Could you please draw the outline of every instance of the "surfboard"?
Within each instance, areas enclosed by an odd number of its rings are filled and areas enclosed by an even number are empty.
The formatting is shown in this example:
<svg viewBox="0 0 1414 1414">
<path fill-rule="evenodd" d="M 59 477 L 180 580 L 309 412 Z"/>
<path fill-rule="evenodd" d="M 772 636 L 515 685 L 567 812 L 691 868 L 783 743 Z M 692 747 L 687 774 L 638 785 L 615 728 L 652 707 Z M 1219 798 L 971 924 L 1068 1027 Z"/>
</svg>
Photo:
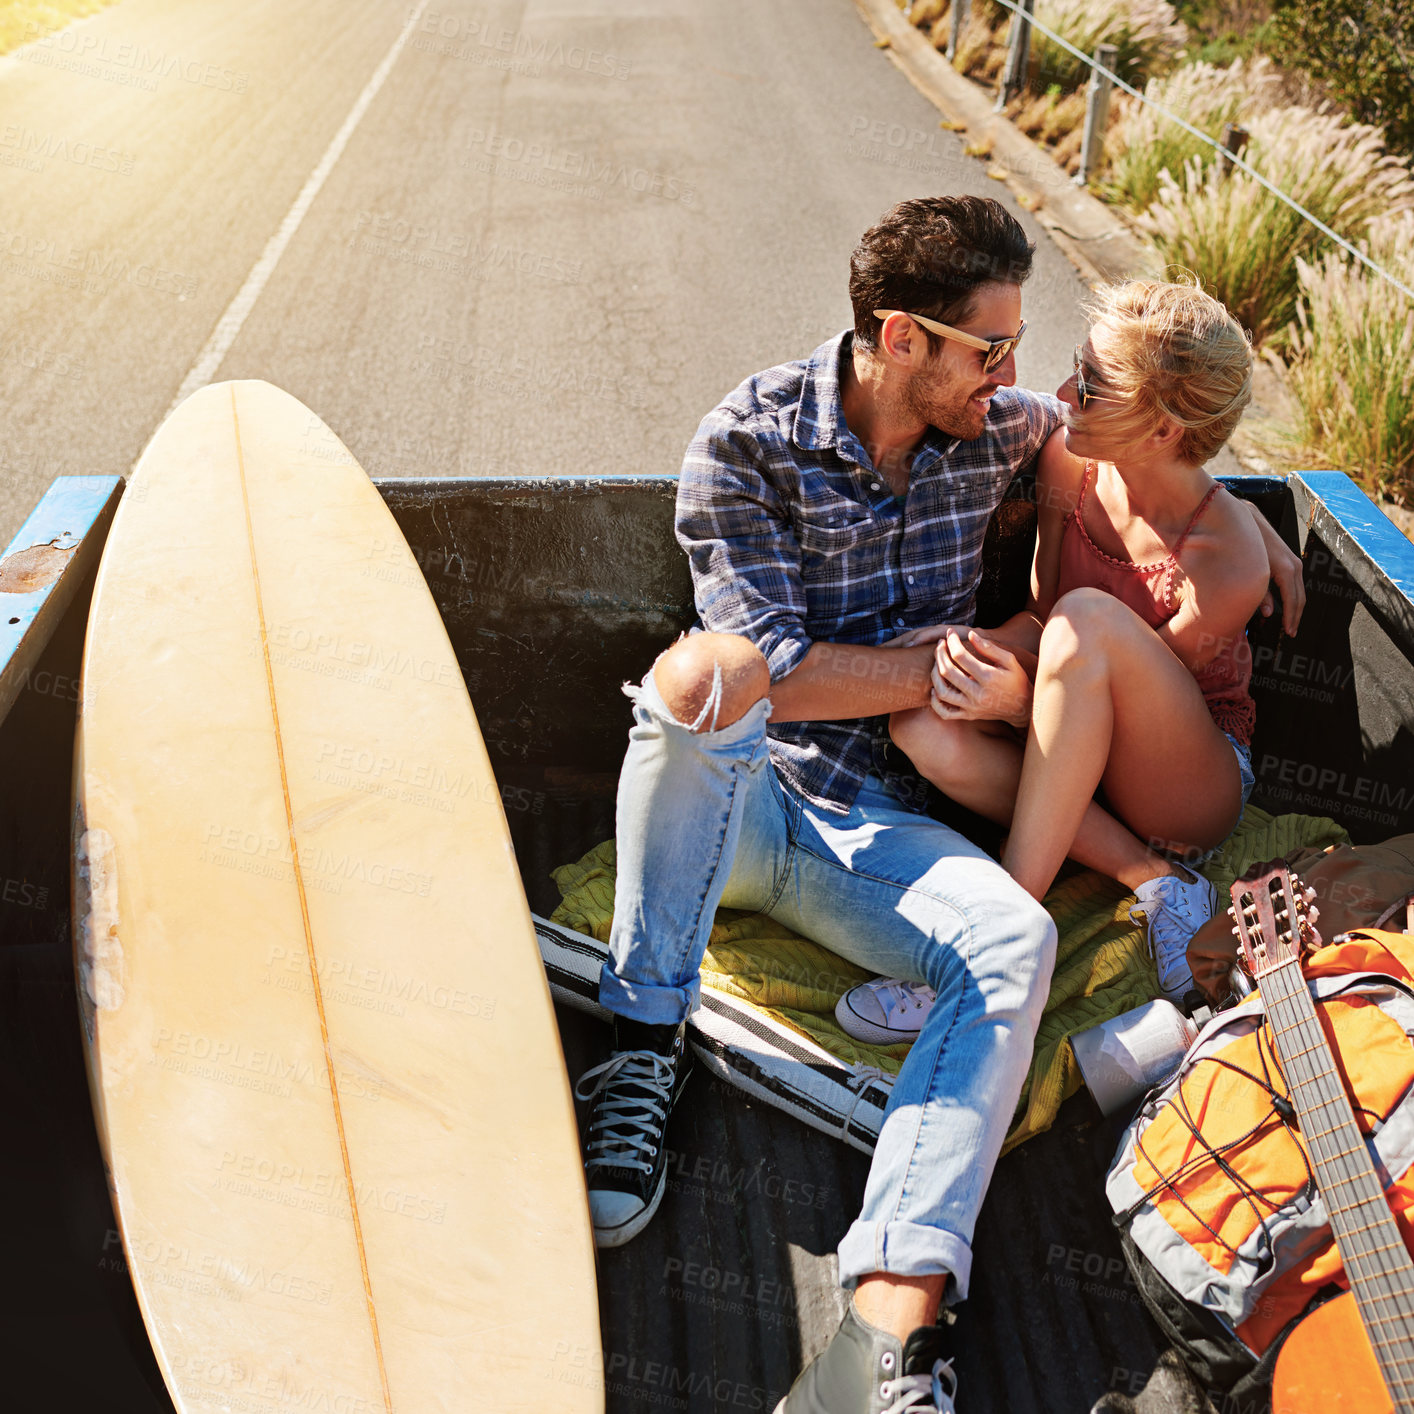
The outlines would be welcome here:
<svg viewBox="0 0 1414 1414">
<path fill-rule="evenodd" d="M 571 1096 L 547 987 L 498 792 L 465 685 L 417 560 L 371 482 L 331 431 L 295 398 L 261 381 L 214 384 L 190 396 L 161 426 L 141 458 L 116 513 L 94 591 L 85 646 L 75 772 L 75 964 L 93 1100 L 126 1262 L 161 1370 L 177 1410 L 265 1414 L 418 1414 L 422 1411 L 603 1410 L 603 1381 L 592 1241 Z"/>
</svg>

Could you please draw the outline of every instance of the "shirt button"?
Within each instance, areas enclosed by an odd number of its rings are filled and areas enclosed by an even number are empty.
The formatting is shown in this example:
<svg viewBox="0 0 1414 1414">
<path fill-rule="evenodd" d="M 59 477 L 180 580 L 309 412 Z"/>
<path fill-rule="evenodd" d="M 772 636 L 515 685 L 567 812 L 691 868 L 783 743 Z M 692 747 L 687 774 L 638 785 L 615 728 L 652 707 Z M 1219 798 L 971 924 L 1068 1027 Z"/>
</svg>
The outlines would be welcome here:
<svg viewBox="0 0 1414 1414">
<path fill-rule="evenodd" d="M 900 615 L 895 618 L 896 626 L 903 627 L 905 623 L 904 617 Z"/>
<path fill-rule="evenodd" d="M 881 489 L 881 485 L 877 481 L 870 484 L 872 490 L 877 491 Z"/>
<path fill-rule="evenodd" d="M 915 578 L 913 574 L 909 574 L 907 577 L 907 582 L 910 584 L 914 583 Z"/>
</svg>

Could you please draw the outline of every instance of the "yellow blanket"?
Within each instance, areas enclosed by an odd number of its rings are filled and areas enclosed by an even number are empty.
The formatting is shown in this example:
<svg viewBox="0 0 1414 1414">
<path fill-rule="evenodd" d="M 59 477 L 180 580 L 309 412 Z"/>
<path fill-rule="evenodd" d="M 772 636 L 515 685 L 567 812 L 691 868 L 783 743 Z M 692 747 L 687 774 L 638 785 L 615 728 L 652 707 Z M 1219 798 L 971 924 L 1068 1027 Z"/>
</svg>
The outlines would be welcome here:
<svg viewBox="0 0 1414 1414">
<path fill-rule="evenodd" d="M 1132 899 L 1119 884 L 1090 871 L 1078 871 L 1056 883 L 1044 901 L 1060 932 L 1057 962 L 1030 1069 L 1006 1143 L 1007 1149 L 1050 1127 L 1063 1100 L 1080 1088 L 1081 1080 L 1068 1040 L 1069 1036 L 1158 996 L 1156 975 L 1139 927 L 1128 919 Z M 765 916 L 721 908 L 717 914 L 701 970 L 702 984 L 762 1007 L 847 1063 L 897 1072 L 909 1046 L 877 1047 L 854 1041 L 838 1027 L 833 1010 L 841 994 L 872 975 Z M 1329 819 L 1292 815 L 1274 817 L 1249 805 L 1235 833 L 1204 870 L 1225 905 L 1227 887 L 1252 863 L 1285 855 L 1298 848 L 1346 842 L 1345 832 Z M 610 840 L 552 875 L 564 899 L 552 919 L 606 943 L 612 922 L 616 849 Z"/>
</svg>

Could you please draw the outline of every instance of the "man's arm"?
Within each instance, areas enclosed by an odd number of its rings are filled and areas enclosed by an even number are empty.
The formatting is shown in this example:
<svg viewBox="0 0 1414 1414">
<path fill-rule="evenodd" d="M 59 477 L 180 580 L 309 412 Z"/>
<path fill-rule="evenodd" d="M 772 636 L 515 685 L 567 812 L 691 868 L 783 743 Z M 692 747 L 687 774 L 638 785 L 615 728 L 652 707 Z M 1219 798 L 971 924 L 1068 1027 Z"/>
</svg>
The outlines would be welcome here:
<svg viewBox="0 0 1414 1414">
<path fill-rule="evenodd" d="M 946 625 L 916 630 L 887 646 L 871 647 L 814 641 L 797 667 L 772 686 L 772 722 L 844 720 L 877 715 L 924 705 L 929 699 L 935 640 L 946 632 Z"/>
<path fill-rule="evenodd" d="M 1296 634 L 1304 610 L 1306 598 L 1302 561 L 1288 547 L 1254 503 L 1243 502 L 1250 513 L 1262 538 L 1268 561 L 1269 578 L 1281 595 L 1283 631 L 1290 637 Z M 1264 617 L 1268 617 L 1276 610 L 1273 596 L 1269 588 L 1259 607 Z"/>
<path fill-rule="evenodd" d="M 781 492 L 768 472 L 770 452 L 754 431 L 720 410 L 705 419 L 687 453 L 679 486 L 676 535 L 689 554 L 698 611 L 705 630 L 744 636 L 764 654 L 771 676 L 772 722 L 847 720 L 923 705 L 928 699 L 934 643 L 946 628 L 916 628 L 879 647 L 813 641 L 804 630 L 807 602 L 801 571 L 801 553 Z"/>
</svg>

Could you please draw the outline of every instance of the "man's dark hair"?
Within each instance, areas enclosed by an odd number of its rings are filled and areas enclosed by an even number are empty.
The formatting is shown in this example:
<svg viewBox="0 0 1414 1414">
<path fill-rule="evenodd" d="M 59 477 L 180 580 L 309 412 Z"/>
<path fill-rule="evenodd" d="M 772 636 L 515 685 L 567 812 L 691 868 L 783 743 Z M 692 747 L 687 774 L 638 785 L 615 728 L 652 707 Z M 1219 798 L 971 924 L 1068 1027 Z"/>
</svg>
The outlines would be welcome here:
<svg viewBox="0 0 1414 1414">
<path fill-rule="evenodd" d="M 995 199 L 972 196 L 916 198 L 899 203 L 862 236 L 851 257 L 850 294 L 853 308 L 855 347 L 876 348 L 881 321 L 872 312 L 878 308 L 917 313 L 954 325 L 967 320 L 975 310 L 975 293 L 981 285 L 995 281 L 1020 285 L 1029 277 L 1035 247 L 1015 218 Z M 931 355 L 936 355 L 943 340 L 925 330 Z"/>
</svg>

